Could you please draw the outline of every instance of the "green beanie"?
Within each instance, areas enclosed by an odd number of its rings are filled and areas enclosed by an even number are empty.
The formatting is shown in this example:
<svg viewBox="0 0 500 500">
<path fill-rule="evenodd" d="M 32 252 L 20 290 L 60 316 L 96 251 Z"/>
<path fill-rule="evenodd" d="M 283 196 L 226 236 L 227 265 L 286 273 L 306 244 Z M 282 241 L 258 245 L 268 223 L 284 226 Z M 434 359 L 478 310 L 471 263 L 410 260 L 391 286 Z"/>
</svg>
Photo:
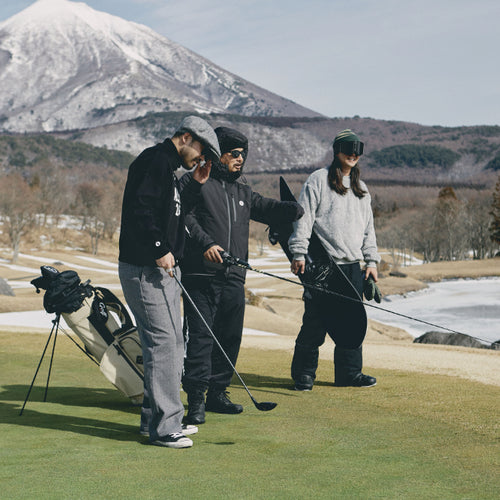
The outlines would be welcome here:
<svg viewBox="0 0 500 500">
<path fill-rule="evenodd" d="M 336 144 L 343 142 L 362 142 L 360 138 L 350 129 L 346 129 L 337 134 L 337 135 L 334 140 L 333 146 L 335 147 Z"/>
</svg>

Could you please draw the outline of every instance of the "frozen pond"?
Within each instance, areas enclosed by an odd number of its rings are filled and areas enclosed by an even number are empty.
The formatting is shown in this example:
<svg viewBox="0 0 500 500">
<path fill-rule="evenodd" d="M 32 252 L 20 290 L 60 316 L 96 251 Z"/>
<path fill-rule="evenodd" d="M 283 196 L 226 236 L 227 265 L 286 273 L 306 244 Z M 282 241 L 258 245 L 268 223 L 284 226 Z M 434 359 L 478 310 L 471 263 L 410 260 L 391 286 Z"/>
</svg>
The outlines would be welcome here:
<svg viewBox="0 0 500 500">
<path fill-rule="evenodd" d="M 486 278 L 475 280 L 449 280 L 437 283 L 430 283 L 428 289 L 409 293 L 404 296 L 395 295 L 384 298 L 380 306 L 390 310 L 458 331 L 486 341 L 492 342 L 500 339 L 500 278 Z M 387 324 L 400 327 L 416 337 L 428 331 L 444 331 L 437 328 L 375 309 L 371 307 L 367 307 L 368 318 Z M 378 305 L 373 300 L 370 304 Z"/>
</svg>

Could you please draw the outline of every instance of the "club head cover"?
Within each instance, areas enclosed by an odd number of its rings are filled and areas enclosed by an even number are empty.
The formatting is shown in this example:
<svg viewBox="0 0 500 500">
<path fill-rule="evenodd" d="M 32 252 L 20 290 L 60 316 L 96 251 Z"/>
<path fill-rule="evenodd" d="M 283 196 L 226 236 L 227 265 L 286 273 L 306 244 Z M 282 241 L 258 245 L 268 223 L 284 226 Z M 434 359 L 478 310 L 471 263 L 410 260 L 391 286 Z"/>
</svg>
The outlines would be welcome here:
<svg viewBox="0 0 500 500">
<path fill-rule="evenodd" d="M 382 298 L 382 295 L 372 276 L 370 276 L 365 280 L 364 289 L 364 295 L 367 301 L 375 300 L 375 302 L 380 303 Z"/>
</svg>

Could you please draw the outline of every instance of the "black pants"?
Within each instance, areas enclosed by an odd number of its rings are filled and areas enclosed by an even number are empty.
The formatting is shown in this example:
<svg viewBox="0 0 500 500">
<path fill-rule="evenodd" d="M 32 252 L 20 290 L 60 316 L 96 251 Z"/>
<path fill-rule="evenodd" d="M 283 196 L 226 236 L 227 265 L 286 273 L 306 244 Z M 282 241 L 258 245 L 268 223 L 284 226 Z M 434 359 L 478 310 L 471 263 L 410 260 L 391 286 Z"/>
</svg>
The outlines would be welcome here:
<svg viewBox="0 0 500 500">
<path fill-rule="evenodd" d="M 307 291 L 304 295 L 304 312 L 302 326 L 296 340 L 291 369 L 292 379 L 297 380 L 304 374 L 315 377 L 318 363 L 319 347 L 324 343 L 327 332 L 335 343 L 335 377 L 338 382 L 344 382 L 353 378 L 361 372 L 362 364 L 361 348 L 366 332 L 352 328 L 348 316 L 340 313 L 346 308 L 346 302 L 340 298 L 330 295 Z M 362 298 L 364 282 L 364 274 L 358 262 L 339 266 Z M 329 283 L 329 288 L 341 294 L 346 292 L 335 283 Z M 328 333 L 325 325 L 331 325 L 332 321 L 337 324 L 338 328 L 329 328 Z"/>
<path fill-rule="evenodd" d="M 185 277 L 184 286 L 219 342 L 231 361 L 235 365 L 238 357 L 242 335 L 245 304 L 244 282 L 235 279 L 219 280 L 208 278 L 195 278 Z M 203 323 L 200 317 L 187 300 L 184 300 L 184 323 L 188 337 L 186 358 L 184 364 L 183 387 L 186 392 L 205 390 L 223 391 L 230 385 L 233 370 Z"/>
</svg>

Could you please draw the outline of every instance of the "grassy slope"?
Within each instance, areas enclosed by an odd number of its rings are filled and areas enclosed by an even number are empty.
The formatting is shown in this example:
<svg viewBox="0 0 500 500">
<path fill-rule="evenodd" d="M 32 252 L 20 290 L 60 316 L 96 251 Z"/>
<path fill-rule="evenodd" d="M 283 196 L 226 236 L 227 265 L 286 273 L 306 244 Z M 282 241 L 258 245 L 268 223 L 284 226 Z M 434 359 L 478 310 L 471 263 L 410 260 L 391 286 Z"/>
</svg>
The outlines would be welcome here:
<svg viewBox="0 0 500 500">
<path fill-rule="evenodd" d="M 34 391 L 23 416 L 18 415 L 47 337 L 43 335 L 2 333 L 0 337 L 2 394 L 0 398 L 2 430 L 0 447 L 2 498 L 393 498 L 448 498 L 492 499 L 500 496 L 498 431 L 499 388 L 442 376 L 413 374 L 402 371 L 377 370 L 379 385 L 370 389 L 335 388 L 326 383 L 318 383 L 310 394 L 290 391 L 288 353 L 243 349 L 237 366 L 258 401 L 277 401 L 279 406 L 270 413 L 257 412 L 237 381 L 231 391 L 232 399 L 245 404 L 245 412 L 237 416 L 209 414 L 207 422 L 194 437 L 195 446 L 188 450 L 171 450 L 148 446 L 137 433 L 139 411 L 107 383 L 98 370 L 62 334 L 58 342 L 47 403 L 42 402 L 48 359 L 44 363 Z M 318 380 L 331 380 L 331 362 L 320 361 Z"/>
</svg>

